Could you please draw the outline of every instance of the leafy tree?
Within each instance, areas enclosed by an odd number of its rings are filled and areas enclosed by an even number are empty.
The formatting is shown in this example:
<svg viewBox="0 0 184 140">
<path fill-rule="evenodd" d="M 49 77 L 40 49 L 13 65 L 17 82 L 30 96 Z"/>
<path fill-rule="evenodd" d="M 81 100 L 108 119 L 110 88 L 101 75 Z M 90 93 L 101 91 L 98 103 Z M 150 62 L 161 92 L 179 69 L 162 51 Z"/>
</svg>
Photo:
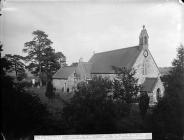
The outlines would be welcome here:
<svg viewBox="0 0 184 140">
<path fill-rule="evenodd" d="M 60 66 L 63 67 L 67 65 L 66 62 L 66 56 L 61 52 L 56 52 L 56 56 L 59 61 Z"/>
<path fill-rule="evenodd" d="M 100 77 L 94 77 L 92 80 L 87 83 L 81 83 L 78 85 L 78 89 L 75 94 L 71 101 L 67 104 L 63 110 L 63 116 L 66 123 L 66 128 L 70 134 L 73 133 L 87 134 L 88 133 L 109 133 L 113 132 L 114 129 L 115 131 L 115 125 L 114 120 L 115 122 L 117 113 L 115 113 L 113 101 L 108 96 L 108 94 L 111 89 L 112 84 L 111 83 L 108 79 L 104 79 Z"/>
<path fill-rule="evenodd" d="M 54 89 L 52 83 L 52 81 L 50 79 L 47 84 L 46 90 L 46 94 L 45 92 L 46 97 L 50 98 L 54 97 Z"/>
<path fill-rule="evenodd" d="M 2 77 L 1 81 L 6 73 L 6 71 L 10 69 L 11 65 L 12 64 L 8 61 L 7 60 L 7 59 L 1 57 L 1 52 L 4 50 L 2 49 L 3 45 L 1 43 L 0 41 L 0 57 L 1 71 L 0 75 L 1 73 L 1 79 Z"/>
<path fill-rule="evenodd" d="M 181 44 L 177 51 L 177 56 L 174 60 L 172 64 L 172 70 L 171 70 L 169 75 L 165 79 L 166 81 L 164 82 L 166 86 L 165 87 L 165 97 L 162 99 L 160 101 L 153 111 L 153 132 L 155 139 L 182 139 L 184 130 L 183 128 L 184 124 L 183 120 L 184 116 L 182 116 L 184 112 L 181 111 L 183 111 L 184 91 L 184 48 Z"/>
<path fill-rule="evenodd" d="M 125 68 L 120 68 L 114 67 L 115 72 L 117 73 L 117 77 L 114 80 L 113 84 L 114 88 L 113 93 L 113 98 L 116 100 L 120 100 L 118 101 L 124 102 L 128 104 L 131 104 L 133 102 L 134 98 L 136 98 L 137 95 L 140 90 L 141 86 L 137 84 L 138 78 L 137 80 L 134 76 L 135 74 L 135 70 L 133 70 Z"/>
<path fill-rule="evenodd" d="M 117 100 L 113 99 L 113 94 L 112 96 L 113 88 L 113 83 L 109 79 L 100 77 L 98 76 L 94 76 L 88 83 L 84 82 L 79 83 L 77 87 L 79 87 L 78 88 L 73 97 L 68 104 L 67 103 L 63 110 L 63 114 L 65 125 L 65 130 L 69 131 L 65 133 L 76 133 L 80 134 L 95 133 L 116 133 L 121 132 L 126 129 L 121 130 L 122 126 L 123 125 L 119 126 L 120 119 L 121 121 L 123 117 L 126 117 L 129 112 L 129 108 L 128 104 L 119 100 Z"/>
<path fill-rule="evenodd" d="M 52 76 L 61 66 L 60 61 L 63 57 L 65 58 L 63 54 L 60 52 L 55 53 L 55 50 L 50 47 L 46 48 L 43 52 L 44 52 L 43 55 L 43 66 L 42 64 L 43 69 L 43 73 L 47 74 L 46 75 L 46 93 L 45 93 L 47 97 L 53 97 L 54 95 L 53 87 L 52 82 Z"/>
<path fill-rule="evenodd" d="M 10 66 L 11 66 L 9 70 L 7 71 L 11 72 L 15 72 L 16 77 L 17 81 L 18 79 L 22 79 L 26 77 L 25 70 L 25 66 L 23 62 L 24 58 L 22 56 L 18 55 L 16 55 L 6 54 L 5 57 L 11 64 Z"/>
<path fill-rule="evenodd" d="M 64 55 L 60 55 L 63 53 L 59 52 L 55 53 L 55 50 L 53 48 L 49 47 L 47 48 L 43 51 L 43 73 L 44 71 L 47 75 L 48 80 L 50 80 L 52 76 L 61 66 L 60 61 Z"/>
<path fill-rule="evenodd" d="M 143 119 L 145 118 L 145 114 L 147 113 L 147 109 L 149 108 L 149 97 L 147 93 L 148 92 L 143 92 L 140 94 L 139 101 L 139 105 L 140 113 Z"/>
<path fill-rule="evenodd" d="M 61 64 L 66 62 L 66 58 L 63 54 L 62 52 L 55 52 L 55 51 L 51 46 L 53 42 L 49 39 L 47 34 L 45 32 L 38 30 L 37 30 L 33 32 L 34 37 L 32 41 L 26 42 L 24 47 L 23 52 L 27 53 L 26 60 L 27 61 L 29 62 L 28 69 L 32 71 L 32 73 L 39 77 L 40 85 L 41 87 L 42 85 L 42 77 L 44 74 L 42 73 L 46 73 L 48 79 L 49 78 L 52 76 L 53 72 L 54 73 L 60 68 Z"/>
<path fill-rule="evenodd" d="M 23 52 L 28 53 L 26 57 L 26 61 L 30 62 L 30 65 L 29 63 L 28 67 L 32 72 L 34 74 L 38 76 L 39 76 L 40 86 L 42 86 L 41 75 L 41 74 L 43 70 L 43 54 L 46 48 L 52 47 L 51 46 L 52 42 L 49 38 L 48 40 L 48 36 L 45 32 L 38 30 L 37 30 L 33 32 L 34 37 L 32 41 L 26 42 L 24 46 Z"/>
</svg>

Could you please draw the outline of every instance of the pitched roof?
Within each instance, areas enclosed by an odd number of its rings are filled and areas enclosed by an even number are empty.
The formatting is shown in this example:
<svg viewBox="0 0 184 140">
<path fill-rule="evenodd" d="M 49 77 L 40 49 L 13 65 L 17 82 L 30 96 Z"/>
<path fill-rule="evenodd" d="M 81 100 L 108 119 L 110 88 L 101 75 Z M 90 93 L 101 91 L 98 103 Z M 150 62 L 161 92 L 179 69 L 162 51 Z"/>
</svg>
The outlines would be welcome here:
<svg viewBox="0 0 184 140">
<path fill-rule="evenodd" d="M 68 79 L 69 75 L 70 75 L 76 70 L 77 66 L 67 66 L 62 68 L 61 68 L 53 75 L 53 79 Z"/>
<path fill-rule="evenodd" d="M 154 92 L 153 91 L 153 90 L 156 84 L 158 79 L 156 78 L 146 78 L 143 84 L 141 85 L 143 86 L 142 91 Z"/>
<path fill-rule="evenodd" d="M 112 66 L 119 67 L 124 67 L 131 68 L 135 62 L 140 53 L 142 49 L 142 47 L 140 46 L 133 46 L 135 47 L 131 47 L 120 49 L 104 52 L 94 54 L 90 60 L 88 61 L 91 63 L 92 63 L 91 73 L 114 73 Z"/>
</svg>

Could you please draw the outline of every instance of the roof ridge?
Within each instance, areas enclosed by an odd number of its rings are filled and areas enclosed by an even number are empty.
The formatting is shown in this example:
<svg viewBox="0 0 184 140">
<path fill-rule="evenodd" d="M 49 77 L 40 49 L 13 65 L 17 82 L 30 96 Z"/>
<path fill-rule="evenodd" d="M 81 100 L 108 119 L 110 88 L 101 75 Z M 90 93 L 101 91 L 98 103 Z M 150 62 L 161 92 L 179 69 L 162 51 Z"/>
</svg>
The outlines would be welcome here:
<svg viewBox="0 0 184 140">
<path fill-rule="evenodd" d="M 133 46 L 124 48 L 116 49 L 107 51 L 95 53 L 94 56 L 96 54 L 107 53 L 111 52 L 116 51 L 127 49 L 134 48 L 135 47 L 139 47 L 139 45 L 135 46 Z"/>
<path fill-rule="evenodd" d="M 65 66 L 62 68 L 71 67 L 78 67 L 76 66 Z"/>
</svg>

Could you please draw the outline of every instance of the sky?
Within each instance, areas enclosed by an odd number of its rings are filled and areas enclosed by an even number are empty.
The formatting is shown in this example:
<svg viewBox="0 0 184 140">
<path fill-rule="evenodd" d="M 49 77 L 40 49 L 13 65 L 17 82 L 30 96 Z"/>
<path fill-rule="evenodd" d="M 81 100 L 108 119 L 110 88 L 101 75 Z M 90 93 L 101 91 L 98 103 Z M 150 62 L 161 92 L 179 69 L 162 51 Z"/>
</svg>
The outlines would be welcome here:
<svg viewBox="0 0 184 140">
<path fill-rule="evenodd" d="M 57 51 L 63 52 L 67 59 L 67 63 L 78 62 L 81 57 L 84 61 L 88 61 L 92 56 L 95 53 L 134 46 L 138 45 L 139 41 L 139 35 L 144 24 L 146 28 L 149 36 L 149 48 L 158 66 L 163 67 L 171 66 L 171 63 L 176 56 L 176 49 L 181 43 L 184 44 L 184 5 L 180 4 L 177 0 L 128 0 L 69 0 L 70 1 L 62 0 L 50 0 L 45 1 L 31 0 L 8 0 L 3 4 L 2 15 L 0 18 L 0 40 L 3 44 L 3 54 L 17 54 L 25 56 L 26 54 L 22 52 L 25 42 L 31 41 L 33 38 L 32 32 L 36 30 L 41 30 L 45 32 L 52 41 L 53 43 L 52 47 Z"/>
</svg>

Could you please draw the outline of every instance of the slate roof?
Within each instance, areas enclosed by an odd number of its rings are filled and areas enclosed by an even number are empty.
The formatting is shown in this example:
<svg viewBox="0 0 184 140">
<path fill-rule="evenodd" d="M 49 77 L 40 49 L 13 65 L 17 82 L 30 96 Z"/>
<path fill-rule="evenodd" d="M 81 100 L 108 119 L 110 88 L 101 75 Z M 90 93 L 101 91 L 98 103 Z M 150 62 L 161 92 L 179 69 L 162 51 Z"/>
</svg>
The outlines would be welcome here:
<svg viewBox="0 0 184 140">
<path fill-rule="evenodd" d="M 70 75 L 76 70 L 77 66 L 67 66 L 62 68 L 61 68 L 53 75 L 53 79 L 68 79 L 69 75 Z"/>
<path fill-rule="evenodd" d="M 143 84 L 141 85 L 143 86 L 142 91 L 154 92 L 153 91 L 155 86 L 158 80 L 157 78 L 146 78 Z"/>
<path fill-rule="evenodd" d="M 132 68 L 132 67 L 140 53 L 142 49 L 142 46 L 133 46 L 135 47 L 131 47 L 120 49 L 104 52 L 94 54 L 91 59 L 87 62 L 80 62 L 78 66 L 67 66 L 58 70 L 54 75 L 53 78 L 56 79 L 67 79 L 70 74 L 74 72 L 75 69 L 77 73 L 80 73 L 78 68 L 76 67 L 80 67 L 81 68 L 83 73 L 89 78 L 92 76 L 90 76 L 91 72 L 93 74 L 105 74 L 114 73 L 113 66 L 118 67 L 123 67 Z"/>
<path fill-rule="evenodd" d="M 92 62 L 91 73 L 97 73 L 95 74 L 102 73 L 106 74 L 109 73 L 114 73 L 112 66 L 119 67 L 123 67 L 132 68 L 132 67 L 140 53 L 142 49 L 142 47 L 140 46 L 133 46 L 135 47 L 131 47 L 120 49 L 104 52 L 94 54 L 90 60 L 89 61 L 91 64 Z"/>
</svg>

